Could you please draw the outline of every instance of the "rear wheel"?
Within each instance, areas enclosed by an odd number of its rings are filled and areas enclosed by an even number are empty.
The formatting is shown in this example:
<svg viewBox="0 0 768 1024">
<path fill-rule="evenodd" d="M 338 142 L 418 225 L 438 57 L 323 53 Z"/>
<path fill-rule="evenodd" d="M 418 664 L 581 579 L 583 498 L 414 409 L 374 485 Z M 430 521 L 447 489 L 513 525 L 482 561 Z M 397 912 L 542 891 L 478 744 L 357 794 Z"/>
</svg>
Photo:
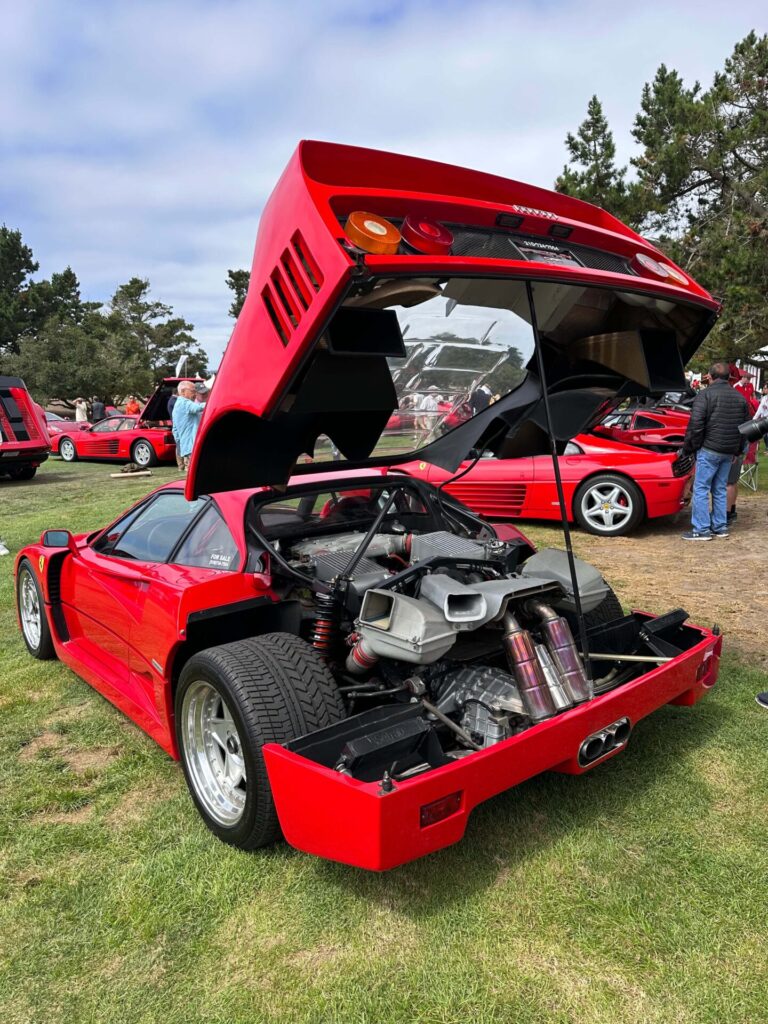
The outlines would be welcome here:
<svg viewBox="0 0 768 1024">
<path fill-rule="evenodd" d="M 645 510 L 642 492 L 631 480 L 616 474 L 601 474 L 589 479 L 577 489 L 574 499 L 574 516 L 580 527 L 590 533 L 605 536 L 622 536 L 632 531 L 643 518 Z"/>
<path fill-rule="evenodd" d="M 17 574 L 16 587 L 17 608 L 24 641 L 30 654 L 39 660 L 49 660 L 55 657 L 53 642 L 45 612 L 42 590 L 29 561 L 25 558 L 21 563 Z"/>
<path fill-rule="evenodd" d="M 341 720 L 346 712 L 331 672 L 313 647 L 292 634 L 274 633 L 205 650 L 193 656 L 182 671 L 175 699 L 176 734 L 185 777 L 194 802 L 208 828 L 224 841 L 245 850 L 273 844 L 281 835 L 261 749 L 266 742 L 281 743 Z"/>
<path fill-rule="evenodd" d="M 153 447 L 147 440 L 137 440 L 132 447 L 131 454 L 132 461 L 141 467 L 145 468 L 156 464 L 157 460 Z"/>
<path fill-rule="evenodd" d="M 68 437 L 63 437 L 59 443 L 59 454 L 63 461 L 68 462 L 73 462 L 77 460 L 78 456 L 74 442 Z"/>
<path fill-rule="evenodd" d="M 609 587 L 607 593 L 599 605 L 584 615 L 586 629 L 613 621 L 624 616 L 624 611 L 614 591 Z M 578 624 L 575 613 L 563 613 L 571 626 L 573 634 L 577 637 Z"/>
</svg>

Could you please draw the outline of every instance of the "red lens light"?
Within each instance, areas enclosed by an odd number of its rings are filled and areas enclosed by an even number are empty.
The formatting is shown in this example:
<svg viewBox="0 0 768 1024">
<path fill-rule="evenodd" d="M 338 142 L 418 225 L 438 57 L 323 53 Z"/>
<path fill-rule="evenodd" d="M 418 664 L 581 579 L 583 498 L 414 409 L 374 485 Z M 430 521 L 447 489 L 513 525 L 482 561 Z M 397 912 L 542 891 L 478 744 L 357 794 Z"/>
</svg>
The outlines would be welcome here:
<svg viewBox="0 0 768 1024">
<path fill-rule="evenodd" d="M 635 269 L 640 268 L 640 272 L 648 272 L 661 279 L 666 279 L 671 276 L 666 267 L 651 257 L 643 253 L 637 253 L 634 257 L 632 262 L 635 264 Z"/>
<path fill-rule="evenodd" d="M 460 810 L 461 805 L 462 791 L 459 791 L 422 806 L 420 810 L 420 826 L 423 828 L 435 824 Z"/>
<path fill-rule="evenodd" d="M 451 232 L 443 226 L 434 221 L 409 215 L 404 220 L 401 230 L 403 240 L 413 249 L 420 253 L 432 255 L 448 255 L 454 240 Z"/>
</svg>

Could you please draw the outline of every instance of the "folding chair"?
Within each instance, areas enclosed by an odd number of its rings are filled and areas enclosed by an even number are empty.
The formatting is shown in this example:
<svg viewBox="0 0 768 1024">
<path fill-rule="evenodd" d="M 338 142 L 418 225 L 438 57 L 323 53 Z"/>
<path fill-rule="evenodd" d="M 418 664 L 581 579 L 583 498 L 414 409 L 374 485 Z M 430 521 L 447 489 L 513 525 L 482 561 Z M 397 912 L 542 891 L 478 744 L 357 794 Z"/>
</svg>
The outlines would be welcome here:
<svg viewBox="0 0 768 1024">
<path fill-rule="evenodd" d="M 739 483 L 747 489 L 754 492 L 758 491 L 758 476 L 757 443 L 752 443 L 749 448 L 740 471 Z"/>
</svg>

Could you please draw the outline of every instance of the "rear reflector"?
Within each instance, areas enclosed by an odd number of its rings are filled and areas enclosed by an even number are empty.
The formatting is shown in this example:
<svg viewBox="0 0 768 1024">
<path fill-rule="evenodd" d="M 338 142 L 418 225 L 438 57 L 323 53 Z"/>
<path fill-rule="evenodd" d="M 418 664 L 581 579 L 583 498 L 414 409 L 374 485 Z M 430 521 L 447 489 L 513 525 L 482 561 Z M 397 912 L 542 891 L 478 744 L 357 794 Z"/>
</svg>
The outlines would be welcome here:
<svg viewBox="0 0 768 1024">
<path fill-rule="evenodd" d="M 361 211 L 354 211 L 348 216 L 345 226 L 345 231 L 350 240 L 359 248 L 366 252 L 382 255 L 391 255 L 397 252 L 401 239 L 400 231 L 387 220 L 377 215 Z"/>
<path fill-rule="evenodd" d="M 420 826 L 423 828 L 437 823 L 441 821 L 460 810 L 461 805 L 462 791 L 459 791 L 422 806 L 420 810 Z"/>
</svg>

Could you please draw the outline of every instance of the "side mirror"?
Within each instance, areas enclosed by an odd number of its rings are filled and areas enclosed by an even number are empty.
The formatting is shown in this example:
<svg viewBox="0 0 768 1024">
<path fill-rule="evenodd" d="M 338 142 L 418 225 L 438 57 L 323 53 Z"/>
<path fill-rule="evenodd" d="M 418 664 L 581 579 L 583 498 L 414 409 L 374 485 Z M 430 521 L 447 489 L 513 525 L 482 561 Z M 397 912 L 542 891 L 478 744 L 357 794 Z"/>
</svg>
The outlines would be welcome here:
<svg viewBox="0 0 768 1024">
<path fill-rule="evenodd" d="M 69 548 L 75 551 L 75 542 L 73 536 L 69 530 L 48 530 L 43 532 L 40 539 L 40 543 L 45 547 L 58 548 Z"/>
</svg>

